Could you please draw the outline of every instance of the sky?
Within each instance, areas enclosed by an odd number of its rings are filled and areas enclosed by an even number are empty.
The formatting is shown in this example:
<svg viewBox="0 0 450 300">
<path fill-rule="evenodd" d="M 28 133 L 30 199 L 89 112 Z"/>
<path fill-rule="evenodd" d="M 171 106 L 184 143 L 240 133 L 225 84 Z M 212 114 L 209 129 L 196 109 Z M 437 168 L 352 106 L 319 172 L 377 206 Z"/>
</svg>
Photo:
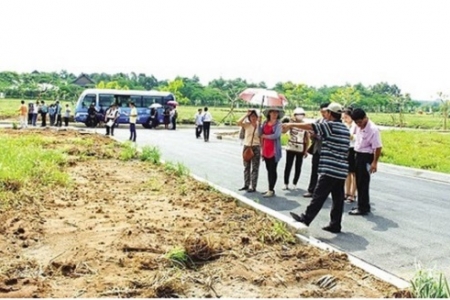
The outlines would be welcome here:
<svg viewBox="0 0 450 300">
<path fill-rule="evenodd" d="M 437 98 L 437 92 L 450 93 L 448 31 L 450 27 L 450 2 L 445 0 L 273 0 L 114 0 L 110 1 L 94 0 L 63 1 L 59 0 L 1 0 L 0 5 L 0 71 L 31 72 L 35 70 L 48 72 L 66 70 L 74 74 L 99 72 L 114 73 L 140 73 L 153 74 L 158 80 L 173 79 L 177 76 L 191 77 L 197 75 L 203 84 L 220 77 L 227 79 L 242 78 L 255 83 L 263 81 L 269 86 L 281 81 L 290 81 L 317 87 L 361 83 L 367 86 L 382 82 L 396 85 L 415 100 L 429 100 Z"/>
</svg>

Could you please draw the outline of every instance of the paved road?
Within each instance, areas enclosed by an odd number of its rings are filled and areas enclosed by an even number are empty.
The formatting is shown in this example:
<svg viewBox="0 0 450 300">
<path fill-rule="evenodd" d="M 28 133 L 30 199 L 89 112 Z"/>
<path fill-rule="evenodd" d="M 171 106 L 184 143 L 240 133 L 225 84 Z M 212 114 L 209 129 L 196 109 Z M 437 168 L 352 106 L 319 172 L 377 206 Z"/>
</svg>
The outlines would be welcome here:
<svg viewBox="0 0 450 300">
<path fill-rule="evenodd" d="M 384 164 L 377 173 L 372 176 L 371 194 L 372 213 L 366 217 L 347 215 L 352 205 L 346 204 L 343 220 L 343 233 L 336 235 L 322 231 L 321 227 L 327 224 L 329 217 L 330 201 L 326 202 L 324 208 L 310 226 L 310 235 L 356 256 L 368 262 L 407 280 L 412 278 L 416 269 L 416 262 L 427 268 L 435 268 L 443 272 L 450 279 L 450 236 L 449 225 L 450 207 L 450 182 L 440 182 L 419 178 L 413 175 L 417 170 L 411 169 L 406 172 L 391 172 L 394 168 Z M 181 129 L 176 131 L 154 130 L 138 130 L 138 146 L 155 145 L 160 147 L 164 161 L 181 162 L 189 168 L 192 173 L 231 190 L 235 191 L 243 185 L 243 168 L 241 160 L 241 146 L 238 140 L 217 140 L 212 130 L 209 144 L 195 138 L 194 129 Z M 278 167 L 277 198 L 265 199 L 259 194 L 247 194 L 250 199 L 258 199 L 261 204 L 287 215 L 290 211 L 303 212 L 310 200 L 301 197 L 308 183 L 310 170 L 310 158 L 306 159 L 303 166 L 298 191 L 282 191 L 282 176 L 284 168 L 284 157 Z M 264 191 L 267 187 L 267 174 L 262 163 L 258 191 Z M 124 140 L 128 138 L 128 130 L 119 128 L 116 132 L 116 137 Z"/>
</svg>

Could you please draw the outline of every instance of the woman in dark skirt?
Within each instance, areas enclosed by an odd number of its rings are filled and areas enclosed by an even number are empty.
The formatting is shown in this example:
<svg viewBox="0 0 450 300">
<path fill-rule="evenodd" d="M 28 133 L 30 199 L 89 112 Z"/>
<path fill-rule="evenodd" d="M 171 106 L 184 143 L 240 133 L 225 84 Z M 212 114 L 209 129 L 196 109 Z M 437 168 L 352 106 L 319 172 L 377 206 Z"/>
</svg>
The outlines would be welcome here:
<svg viewBox="0 0 450 300">
<path fill-rule="evenodd" d="M 166 108 L 164 112 L 163 119 L 164 121 L 165 129 L 169 129 L 170 117 L 170 108 Z"/>
<path fill-rule="evenodd" d="M 346 199 L 345 199 L 347 203 L 351 203 L 355 202 L 356 198 L 356 175 L 355 177 L 356 169 L 356 158 L 354 149 L 355 139 L 356 125 L 353 121 L 351 117 L 351 109 L 348 108 L 344 110 L 343 117 L 344 124 L 346 125 L 350 132 L 350 143 L 348 155 L 349 171 L 346 181 L 345 186 L 345 195 Z"/>
</svg>

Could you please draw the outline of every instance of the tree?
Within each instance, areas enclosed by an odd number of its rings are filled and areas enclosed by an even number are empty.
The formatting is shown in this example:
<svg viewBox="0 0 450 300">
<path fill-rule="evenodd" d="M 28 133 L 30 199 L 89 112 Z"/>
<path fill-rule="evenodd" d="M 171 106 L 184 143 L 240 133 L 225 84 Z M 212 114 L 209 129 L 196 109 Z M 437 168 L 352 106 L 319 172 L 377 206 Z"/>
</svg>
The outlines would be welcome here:
<svg viewBox="0 0 450 300">
<path fill-rule="evenodd" d="M 447 131 L 447 127 L 450 110 L 450 99 L 448 95 L 441 93 L 443 92 L 438 92 L 439 99 L 441 103 L 440 107 L 442 115 L 443 121 L 443 129 Z"/>
<path fill-rule="evenodd" d="M 178 103 L 186 105 L 190 103 L 189 99 L 184 96 L 181 92 L 181 90 L 184 85 L 182 80 L 180 79 L 174 79 L 176 80 L 169 81 L 166 85 L 158 86 L 158 90 L 163 91 L 167 91 L 173 93 Z"/>
<path fill-rule="evenodd" d="M 345 107 L 356 104 L 360 101 L 361 97 L 359 93 L 354 87 L 350 86 L 345 86 L 347 87 L 339 87 L 330 97 L 330 101 L 339 103 Z"/>
</svg>

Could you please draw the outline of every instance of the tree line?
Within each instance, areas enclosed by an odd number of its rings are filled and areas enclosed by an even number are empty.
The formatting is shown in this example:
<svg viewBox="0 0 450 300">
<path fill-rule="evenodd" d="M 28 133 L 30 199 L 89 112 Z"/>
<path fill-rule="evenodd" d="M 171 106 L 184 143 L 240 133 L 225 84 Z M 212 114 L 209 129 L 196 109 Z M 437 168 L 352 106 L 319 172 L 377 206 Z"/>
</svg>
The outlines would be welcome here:
<svg viewBox="0 0 450 300">
<path fill-rule="evenodd" d="M 303 83 L 279 82 L 273 86 L 267 86 L 265 82 L 253 83 L 241 78 L 229 79 L 214 79 L 204 86 L 198 77 L 177 77 L 172 80 L 159 80 L 152 75 L 131 72 L 114 74 L 100 73 L 87 74 L 95 83 L 86 87 L 121 89 L 169 91 L 173 93 L 180 104 L 186 105 L 231 106 L 244 104 L 240 101 L 236 101 L 238 93 L 246 88 L 251 87 L 273 89 L 285 95 L 289 102 L 290 107 L 301 106 L 309 110 L 316 110 L 321 103 L 332 101 L 339 102 L 345 106 L 362 107 L 368 111 L 397 113 L 402 112 L 411 112 L 421 109 L 437 111 L 439 107 L 439 102 L 432 103 L 413 100 L 408 93 L 403 93 L 397 85 L 384 82 L 366 86 L 360 83 L 354 85 L 314 87 Z M 72 101 L 76 100 L 84 88 L 73 83 L 78 76 L 63 70 L 59 72 L 44 72 L 20 73 L 8 71 L 0 72 L 0 92 L 7 98 L 37 99 L 60 99 Z"/>
</svg>

